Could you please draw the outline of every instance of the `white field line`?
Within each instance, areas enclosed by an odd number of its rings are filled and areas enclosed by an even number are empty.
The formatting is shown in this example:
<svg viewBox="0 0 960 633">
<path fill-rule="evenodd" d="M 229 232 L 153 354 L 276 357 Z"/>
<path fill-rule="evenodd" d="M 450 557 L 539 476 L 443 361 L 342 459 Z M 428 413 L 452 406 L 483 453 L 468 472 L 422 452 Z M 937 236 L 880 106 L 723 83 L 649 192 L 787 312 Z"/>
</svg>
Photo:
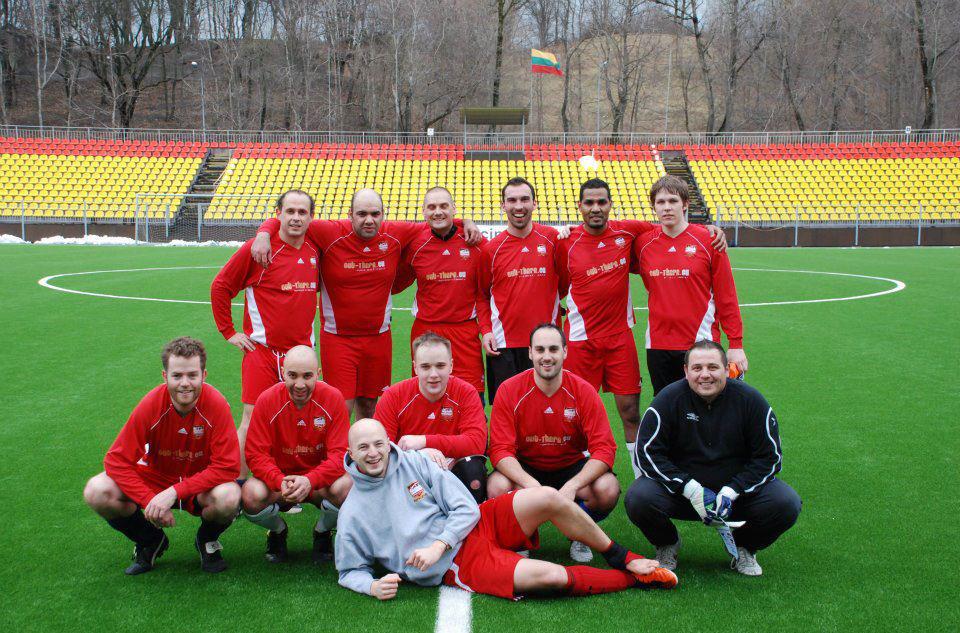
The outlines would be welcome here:
<svg viewBox="0 0 960 633">
<path fill-rule="evenodd" d="M 891 283 L 892 287 L 881 291 L 865 294 L 842 297 L 784 301 L 749 303 L 741 303 L 740 307 L 751 307 L 807 304 L 857 300 L 877 297 L 898 292 L 906 288 L 906 284 L 901 281 L 889 278 L 857 274 L 835 272 L 781 269 L 743 268 L 733 268 L 739 271 L 789 273 L 835 276 L 867 279 Z M 218 266 L 182 266 L 180 267 L 166 267 L 89 271 L 49 275 L 38 280 L 38 284 L 49 289 L 74 294 L 113 299 L 206 305 L 210 305 L 208 301 L 169 299 L 108 294 L 91 292 L 65 288 L 52 284 L 52 280 L 63 277 L 113 273 L 202 269 L 218 269 Z M 412 308 L 394 306 L 395 310 L 408 311 Z M 639 307 L 634 309 L 640 311 L 648 309 Z M 243 304 L 232 304 L 238 306 Z"/>
<path fill-rule="evenodd" d="M 470 633 L 472 625 L 471 593 L 458 588 L 444 585 L 440 587 L 435 628 L 435 633 Z"/>
</svg>

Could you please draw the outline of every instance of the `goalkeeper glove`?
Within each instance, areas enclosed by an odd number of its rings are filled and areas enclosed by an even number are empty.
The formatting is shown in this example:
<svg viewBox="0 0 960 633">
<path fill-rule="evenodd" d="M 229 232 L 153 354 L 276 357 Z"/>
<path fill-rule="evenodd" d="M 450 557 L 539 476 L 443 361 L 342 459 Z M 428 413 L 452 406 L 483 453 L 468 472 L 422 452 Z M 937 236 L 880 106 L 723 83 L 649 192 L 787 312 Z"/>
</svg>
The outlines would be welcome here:
<svg viewBox="0 0 960 633">
<path fill-rule="evenodd" d="M 706 525 L 710 525 L 716 516 L 716 503 L 717 497 L 716 493 L 708 488 L 703 487 L 700 483 L 692 479 L 684 487 L 683 494 L 689 501 L 701 519 Z"/>
<path fill-rule="evenodd" d="M 732 508 L 732 504 L 736 499 L 740 495 L 728 486 L 723 486 L 718 493 L 716 497 L 715 508 L 715 516 L 720 519 L 726 521 L 731 513 Z"/>
</svg>

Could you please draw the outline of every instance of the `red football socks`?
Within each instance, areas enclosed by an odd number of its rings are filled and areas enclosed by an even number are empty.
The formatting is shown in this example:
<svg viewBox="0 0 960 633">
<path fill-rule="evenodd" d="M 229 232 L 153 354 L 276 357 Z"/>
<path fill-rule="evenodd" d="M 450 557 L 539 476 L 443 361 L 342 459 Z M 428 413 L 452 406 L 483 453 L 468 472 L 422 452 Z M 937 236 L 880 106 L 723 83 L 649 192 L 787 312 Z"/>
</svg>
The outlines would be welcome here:
<svg viewBox="0 0 960 633">
<path fill-rule="evenodd" d="M 568 595 L 575 596 L 595 595 L 620 591 L 633 587 L 637 584 L 637 580 L 631 573 L 613 569 L 600 569 L 588 566 L 567 566 L 566 569 L 568 576 L 566 591 Z"/>
</svg>

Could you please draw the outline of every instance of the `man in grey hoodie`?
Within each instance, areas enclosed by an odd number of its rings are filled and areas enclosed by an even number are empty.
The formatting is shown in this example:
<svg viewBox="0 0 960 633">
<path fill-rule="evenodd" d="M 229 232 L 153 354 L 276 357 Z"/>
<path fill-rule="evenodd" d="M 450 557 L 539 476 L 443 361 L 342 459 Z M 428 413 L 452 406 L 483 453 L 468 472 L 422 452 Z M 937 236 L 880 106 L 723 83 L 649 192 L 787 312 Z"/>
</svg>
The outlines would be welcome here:
<svg viewBox="0 0 960 633">
<path fill-rule="evenodd" d="M 469 492 L 451 472 L 440 469 L 433 461 L 415 451 L 403 451 L 389 441 L 383 426 L 375 420 L 363 419 L 354 424 L 349 433 L 349 451 L 345 459 L 346 472 L 353 478 L 353 488 L 341 508 L 335 553 L 340 585 L 385 600 L 394 598 L 403 579 L 425 587 L 445 584 L 500 597 L 515 599 L 531 593 L 586 595 L 638 588 L 673 588 L 678 578 L 655 561 L 640 557 L 610 539 L 580 507 L 550 487 L 523 489 L 503 495 L 477 506 Z M 516 550 L 537 548 L 539 526 L 549 520 L 568 538 L 581 541 L 602 554 L 613 569 L 561 565 L 521 557 Z M 372 573 L 374 563 L 391 572 L 378 579 Z"/>
</svg>

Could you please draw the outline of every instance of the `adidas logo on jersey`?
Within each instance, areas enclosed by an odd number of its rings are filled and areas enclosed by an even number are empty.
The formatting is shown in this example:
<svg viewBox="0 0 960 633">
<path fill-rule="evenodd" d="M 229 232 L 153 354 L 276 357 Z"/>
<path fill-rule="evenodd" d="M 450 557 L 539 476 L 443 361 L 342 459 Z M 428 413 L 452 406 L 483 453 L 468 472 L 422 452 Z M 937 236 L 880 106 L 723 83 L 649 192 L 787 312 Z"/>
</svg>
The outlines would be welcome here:
<svg viewBox="0 0 960 633">
<path fill-rule="evenodd" d="M 431 412 L 427 417 L 428 420 L 434 420 L 436 417 L 435 413 Z"/>
<path fill-rule="evenodd" d="M 303 259 L 301 258 L 299 258 L 297 263 L 299 264 L 303 264 L 305 263 Z"/>
<path fill-rule="evenodd" d="M 598 249 L 606 247 L 605 246 L 604 241 L 603 243 L 602 241 L 598 243 L 597 247 Z"/>
<path fill-rule="evenodd" d="M 528 248 L 525 246 L 521 249 L 521 253 L 528 253 L 530 252 Z"/>
<path fill-rule="evenodd" d="M 671 246 L 668 250 L 667 252 L 670 253 L 675 253 L 676 251 L 676 250 L 675 246 Z"/>
<path fill-rule="evenodd" d="M 545 414 L 553 414 L 554 412 L 551 406 L 548 406 L 544 411 Z"/>
<path fill-rule="evenodd" d="M 368 247 L 364 247 L 363 252 L 367 253 L 371 252 L 371 249 Z"/>
<path fill-rule="evenodd" d="M 446 255 L 444 256 L 450 255 L 450 251 L 446 249 L 442 252 L 442 255 Z"/>
<path fill-rule="evenodd" d="M 301 418 L 298 422 L 297 426 L 300 427 L 305 427 L 306 425 L 305 421 L 302 419 Z"/>
<path fill-rule="evenodd" d="M 182 434 L 187 435 L 188 433 L 185 428 L 180 428 L 178 432 L 178 434 Z"/>
</svg>

